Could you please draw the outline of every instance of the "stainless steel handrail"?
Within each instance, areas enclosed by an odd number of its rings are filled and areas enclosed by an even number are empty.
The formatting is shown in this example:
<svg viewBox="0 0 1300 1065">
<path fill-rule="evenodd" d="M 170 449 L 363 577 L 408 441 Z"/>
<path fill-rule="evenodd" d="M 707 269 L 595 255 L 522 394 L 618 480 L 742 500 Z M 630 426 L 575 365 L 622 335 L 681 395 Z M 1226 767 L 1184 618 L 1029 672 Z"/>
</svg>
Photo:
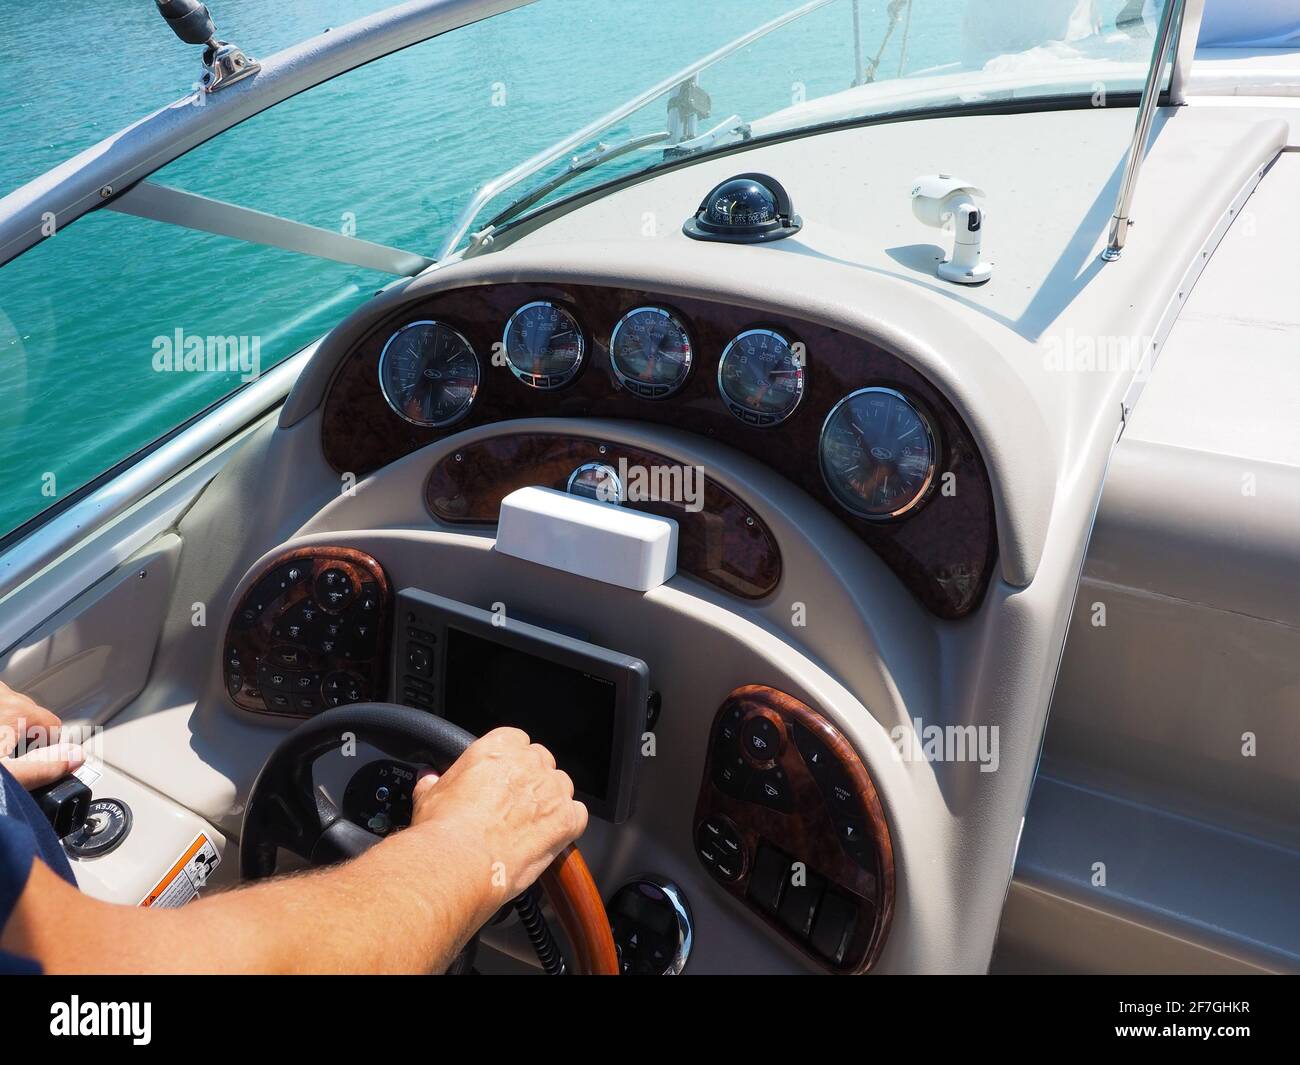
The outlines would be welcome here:
<svg viewBox="0 0 1300 1065">
<path fill-rule="evenodd" d="M 1144 87 L 1133 137 L 1121 182 L 1116 208 L 1111 221 L 1107 246 L 1101 256 L 1104 261 L 1111 262 L 1121 257 L 1132 221 L 1130 213 L 1161 89 L 1160 84 L 1172 45 L 1178 36 L 1176 29 L 1180 24 L 1185 11 L 1185 0 L 1166 0 L 1157 34 L 1150 65 Z"/>
<path fill-rule="evenodd" d="M 248 118 L 336 76 L 407 47 L 468 25 L 531 4 L 536 0 L 410 0 L 303 41 L 261 61 L 261 71 L 211 95 L 200 89 L 134 123 L 0 199 L 0 266 L 73 223 L 81 215 L 104 204 L 186 152 Z"/>
<path fill-rule="evenodd" d="M 656 99 L 665 95 L 703 70 L 746 46 L 780 28 L 836 1 L 832 0 L 811 0 L 806 3 L 750 31 L 647 89 L 618 107 L 483 185 L 457 217 L 455 224 L 444 240 L 435 258 L 441 260 L 451 255 L 470 232 L 472 225 L 485 206 L 503 191 L 538 172 Z"/>
</svg>

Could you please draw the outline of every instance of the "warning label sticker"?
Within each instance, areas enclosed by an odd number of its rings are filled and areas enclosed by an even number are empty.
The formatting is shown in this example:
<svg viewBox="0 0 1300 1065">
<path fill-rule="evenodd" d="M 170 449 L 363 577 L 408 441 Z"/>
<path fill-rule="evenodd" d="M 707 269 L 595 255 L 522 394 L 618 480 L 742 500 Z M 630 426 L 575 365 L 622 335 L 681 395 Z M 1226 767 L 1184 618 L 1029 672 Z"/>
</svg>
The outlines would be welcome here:
<svg viewBox="0 0 1300 1065">
<path fill-rule="evenodd" d="M 221 860 L 219 852 L 205 834 L 200 833 L 173 864 L 167 873 L 139 903 L 140 907 L 167 908 L 177 908 L 193 901 Z"/>
<path fill-rule="evenodd" d="M 87 760 L 79 769 L 72 774 L 75 777 L 88 787 L 93 787 L 96 782 L 101 778 L 102 773 L 91 761 Z"/>
</svg>

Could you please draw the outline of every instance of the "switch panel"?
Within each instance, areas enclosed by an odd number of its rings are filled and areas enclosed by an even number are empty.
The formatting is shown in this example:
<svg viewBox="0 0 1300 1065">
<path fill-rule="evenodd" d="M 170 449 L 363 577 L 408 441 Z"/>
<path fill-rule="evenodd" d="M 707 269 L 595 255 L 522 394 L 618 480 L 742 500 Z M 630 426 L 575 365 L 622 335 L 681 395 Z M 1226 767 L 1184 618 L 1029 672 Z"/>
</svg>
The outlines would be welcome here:
<svg viewBox="0 0 1300 1065">
<path fill-rule="evenodd" d="M 834 972 L 857 973 L 868 970 L 882 948 L 893 906 L 894 878 L 892 843 L 880 801 L 865 766 L 843 734 L 820 713 L 789 695 L 759 685 L 734 690 L 715 716 L 694 822 L 696 854 L 721 887 L 759 914 L 777 932 Z"/>
<path fill-rule="evenodd" d="M 384 698 L 386 689 L 391 603 L 388 580 L 377 560 L 354 549 L 324 547 L 292 550 L 267 566 L 247 587 L 233 610 L 224 645 L 223 675 L 229 697 L 244 710 L 305 719 L 333 706 Z"/>
</svg>

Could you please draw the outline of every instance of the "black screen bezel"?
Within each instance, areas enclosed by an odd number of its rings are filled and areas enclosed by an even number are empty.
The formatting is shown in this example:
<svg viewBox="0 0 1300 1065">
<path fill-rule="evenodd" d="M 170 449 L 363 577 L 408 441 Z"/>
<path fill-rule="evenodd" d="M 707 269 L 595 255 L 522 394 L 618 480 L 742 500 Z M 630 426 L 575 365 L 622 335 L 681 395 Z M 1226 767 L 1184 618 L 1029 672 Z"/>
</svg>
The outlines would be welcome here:
<svg viewBox="0 0 1300 1065">
<path fill-rule="evenodd" d="M 432 635 L 434 693 L 431 712 L 446 717 L 448 629 L 453 628 L 511 649 L 611 682 L 614 688 L 612 743 L 604 797 L 576 791 L 592 815 L 618 824 L 630 817 L 635 793 L 635 777 L 642 737 L 646 728 L 646 711 L 649 694 L 648 668 L 641 659 L 552 630 L 419 590 L 403 589 L 398 598 L 399 638 L 395 664 L 394 692 L 400 692 L 411 642 L 427 647 L 430 641 L 412 638 L 410 628 Z"/>
</svg>

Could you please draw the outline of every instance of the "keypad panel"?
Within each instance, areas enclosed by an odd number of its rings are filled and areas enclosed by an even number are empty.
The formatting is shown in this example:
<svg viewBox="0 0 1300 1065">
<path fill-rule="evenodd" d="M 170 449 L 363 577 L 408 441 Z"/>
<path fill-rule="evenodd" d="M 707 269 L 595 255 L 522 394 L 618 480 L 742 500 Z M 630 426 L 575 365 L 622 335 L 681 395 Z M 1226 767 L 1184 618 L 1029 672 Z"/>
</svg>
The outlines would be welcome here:
<svg viewBox="0 0 1300 1065">
<path fill-rule="evenodd" d="M 749 686 L 735 690 L 715 716 L 693 829 L 696 854 L 721 887 L 761 915 L 771 927 L 833 972 L 863 972 L 871 966 L 883 943 L 893 905 L 894 877 L 892 843 L 879 799 L 866 768 L 844 735 L 820 713 L 789 695 L 761 686 Z"/>
<path fill-rule="evenodd" d="M 306 718 L 334 706 L 385 698 L 387 657 L 391 629 L 389 584 L 380 564 L 369 555 L 347 548 L 312 548 L 290 551 L 263 569 L 246 587 L 232 614 L 225 641 L 223 674 L 228 695 L 241 708 L 255 712 Z"/>
</svg>

